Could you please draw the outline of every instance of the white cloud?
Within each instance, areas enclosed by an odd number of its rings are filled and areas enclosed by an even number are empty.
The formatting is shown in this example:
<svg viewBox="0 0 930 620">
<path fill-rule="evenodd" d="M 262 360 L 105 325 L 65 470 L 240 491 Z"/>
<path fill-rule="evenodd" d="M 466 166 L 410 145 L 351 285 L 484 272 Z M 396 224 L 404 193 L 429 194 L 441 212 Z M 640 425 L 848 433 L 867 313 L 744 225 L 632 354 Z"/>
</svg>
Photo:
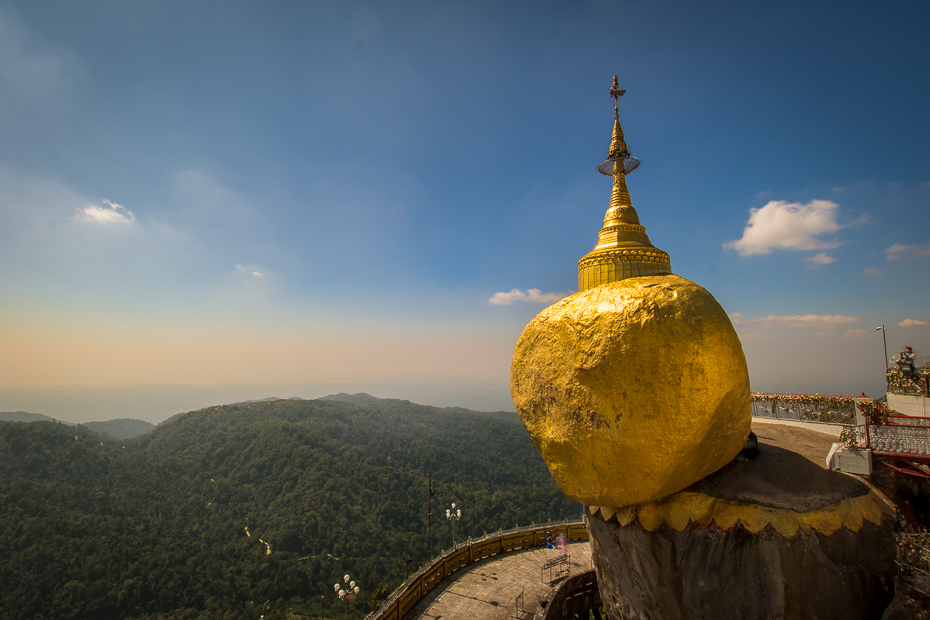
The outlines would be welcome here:
<svg viewBox="0 0 930 620">
<path fill-rule="evenodd" d="M 905 327 L 920 326 L 926 326 L 928 323 L 922 320 L 910 319 L 908 318 L 898 323 L 898 327 L 907 328 Z"/>
<path fill-rule="evenodd" d="M 870 334 L 871 332 L 866 330 L 858 329 L 852 329 L 844 332 L 843 337 L 846 338 L 860 338 Z"/>
<path fill-rule="evenodd" d="M 236 268 L 239 274 L 247 276 L 251 276 L 257 278 L 263 278 L 266 272 L 267 271 L 256 265 L 244 265 L 236 264 Z"/>
<path fill-rule="evenodd" d="M 885 249 L 886 257 L 887 261 L 911 258 L 916 258 L 930 256 L 930 242 L 922 245 L 906 245 L 901 243 L 897 243 Z"/>
<path fill-rule="evenodd" d="M 814 314 L 800 315 L 773 315 L 752 319 L 743 319 L 739 313 L 731 313 L 731 318 L 734 324 L 768 326 L 809 327 L 831 327 L 859 321 L 859 317 L 839 315 L 818 315 Z"/>
<path fill-rule="evenodd" d="M 532 302 L 546 304 L 550 304 L 560 300 L 568 295 L 557 293 L 543 293 L 537 289 L 530 289 L 525 292 L 518 289 L 513 289 L 509 292 L 497 292 L 489 299 L 489 303 L 496 305 L 509 305 L 515 301 Z"/>
<path fill-rule="evenodd" d="M 773 249 L 797 250 L 833 249 L 841 245 L 837 239 L 825 240 L 817 237 L 821 235 L 836 233 L 841 227 L 836 220 L 839 204 L 824 200 L 814 200 L 806 204 L 771 201 L 761 208 L 750 210 L 750 216 L 741 239 L 724 243 L 724 249 L 735 249 L 742 256 L 771 253 Z"/>
<path fill-rule="evenodd" d="M 135 219 L 134 214 L 123 206 L 105 199 L 102 201 L 106 206 L 89 205 L 82 208 L 75 209 L 74 214 L 71 218 L 74 221 L 100 225 L 130 225 Z"/>
<path fill-rule="evenodd" d="M 815 268 L 824 265 L 833 263 L 837 261 L 837 259 L 825 253 L 819 253 L 812 256 L 801 259 L 802 262 L 808 263 L 810 267 Z"/>
<path fill-rule="evenodd" d="M 869 276 L 881 276 L 885 274 L 884 270 L 873 268 L 867 268 L 863 270 L 863 274 Z"/>
</svg>

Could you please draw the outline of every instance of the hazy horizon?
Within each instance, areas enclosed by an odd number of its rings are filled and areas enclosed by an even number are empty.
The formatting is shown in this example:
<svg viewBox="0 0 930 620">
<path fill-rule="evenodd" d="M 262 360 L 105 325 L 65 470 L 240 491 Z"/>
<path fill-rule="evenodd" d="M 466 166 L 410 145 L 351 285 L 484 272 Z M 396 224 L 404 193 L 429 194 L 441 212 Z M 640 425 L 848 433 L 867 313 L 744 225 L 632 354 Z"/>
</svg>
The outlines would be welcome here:
<svg viewBox="0 0 930 620">
<path fill-rule="evenodd" d="M 364 392 L 379 398 L 407 400 L 419 404 L 440 407 L 461 407 L 478 411 L 516 411 L 509 394 L 509 385 L 484 382 L 389 383 L 385 382 L 335 382 L 331 383 L 292 383 L 191 385 L 187 384 L 95 385 L 0 387 L 0 411 L 22 411 L 46 415 L 65 422 L 82 423 L 120 418 L 134 418 L 157 424 L 174 415 L 215 405 L 222 405 L 249 400 L 260 400 L 268 397 L 313 399 L 343 392 L 351 394 Z"/>
<path fill-rule="evenodd" d="M 0 386 L 0 411 L 22 411 L 46 415 L 65 422 L 81 423 L 122 418 L 134 418 L 157 424 L 174 415 L 211 406 L 271 397 L 284 398 L 296 397 L 312 399 L 339 393 L 366 393 L 379 398 L 407 400 L 419 404 L 440 407 L 460 407 L 477 411 L 516 411 L 507 382 L 460 381 L 414 382 L 347 381 L 335 382 L 208 384 L 99 384 L 40 386 Z M 829 385 L 840 389 L 825 390 L 815 375 L 804 377 L 799 373 L 790 385 L 781 385 L 754 380 L 752 390 L 763 392 L 838 394 L 855 396 L 863 392 L 875 399 L 884 395 L 885 383 L 879 371 L 872 380 L 864 383 L 857 380 Z"/>
</svg>

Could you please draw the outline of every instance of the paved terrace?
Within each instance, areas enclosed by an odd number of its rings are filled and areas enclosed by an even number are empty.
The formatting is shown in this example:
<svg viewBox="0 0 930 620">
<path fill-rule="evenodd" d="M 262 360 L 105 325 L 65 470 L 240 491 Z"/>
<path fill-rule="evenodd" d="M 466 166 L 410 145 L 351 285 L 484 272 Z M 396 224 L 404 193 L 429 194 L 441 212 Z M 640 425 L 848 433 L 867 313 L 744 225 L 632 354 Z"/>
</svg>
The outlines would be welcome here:
<svg viewBox="0 0 930 620">
<path fill-rule="evenodd" d="M 532 548 L 497 555 L 466 566 L 454 573 L 435 587 L 408 612 L 404 619 L 461 620 L 508 620 L 515 610 L 515 597 L 524 592 L 524 609 L 532 613 L 538 608 L 540 597 L 546 596 L 559 582 L 550 585 L 541 581 L 541 568 L 547 561 L 557 557 L 561 552 L 554 549 Z M 567 545 L 572 575 L 593 568 L 589 541 L 578 541 Z"/>
</svg>

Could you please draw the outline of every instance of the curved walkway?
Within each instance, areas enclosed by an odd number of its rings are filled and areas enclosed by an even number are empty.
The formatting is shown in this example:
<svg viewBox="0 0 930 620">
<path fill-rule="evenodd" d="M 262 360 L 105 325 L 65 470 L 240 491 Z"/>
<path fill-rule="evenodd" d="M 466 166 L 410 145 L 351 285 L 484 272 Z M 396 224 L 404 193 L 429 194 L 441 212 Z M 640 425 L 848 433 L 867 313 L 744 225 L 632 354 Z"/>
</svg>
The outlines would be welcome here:
<svg viewBox="0 0 930 620">
<path fill-rule="evenodd" d="M 541 580 L 541 569 L 545 562 L 558 556 L 561 551 L 542 548 L 532 548 L 498 555 L 463 567 L 441 582 L 416 604 L 404 619 L 445 620 L 473 620 L 478 618 L 490 620 L 507 620 L 515 611 L 515 598 L 524 593 L 523 609 L 533 614 L 538 607 L 540 598 L 549 594 L 558 583 L 551 586 Z M 589 541 L 569 542 L 568 550 L 572 575 L 593 568 Z"/>
</svg>

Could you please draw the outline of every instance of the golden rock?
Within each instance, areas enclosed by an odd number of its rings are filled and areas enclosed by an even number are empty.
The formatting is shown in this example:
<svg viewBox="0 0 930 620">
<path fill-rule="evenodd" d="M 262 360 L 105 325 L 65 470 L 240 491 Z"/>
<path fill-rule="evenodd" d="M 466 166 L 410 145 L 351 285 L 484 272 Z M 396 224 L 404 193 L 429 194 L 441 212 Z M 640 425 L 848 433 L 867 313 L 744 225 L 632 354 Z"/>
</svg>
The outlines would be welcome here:
<svg viewBox="0 0 930 620">
<path fill-rule="evenodd" d="M 511 392 L 522 420 L 562 491 L 569 497 L 586 505 L 620 507 L 654 501 L 679 491 L 733 460 L 743 446 L 751 425 L 749 376 L 740 342 L 724 309 L 706 289 L 680 276 L 671 274 L 626 278 L 584 290 L 545 309 L 525 328 L 516 346 L 511 369 Z"/>
<path fill-rule="evenodd" d="M 526 327 L 517 344 L 511 366 L 511 392 L 520 417 L 564 494 L 589 506 L 620 507 L 652 502 L 681 490 L 730 462 L 743 447 L 751 425 L 751 399 L 748 373 L 740 342 L 725 311 L 709 292 L 693 282 L 671 273 L 670 256 L 652 244 L 630 198 L 625 176 L 641 164 L 630 153 L 620 125 L 617 99 L 624 94 L 613 76 L 614 124 L 608 159 L 598 166 L 598 172 L 614 178 L 611 199 L 595 248 L 579 261 L 579 292 L 544 310 Z"/>
</svg>

